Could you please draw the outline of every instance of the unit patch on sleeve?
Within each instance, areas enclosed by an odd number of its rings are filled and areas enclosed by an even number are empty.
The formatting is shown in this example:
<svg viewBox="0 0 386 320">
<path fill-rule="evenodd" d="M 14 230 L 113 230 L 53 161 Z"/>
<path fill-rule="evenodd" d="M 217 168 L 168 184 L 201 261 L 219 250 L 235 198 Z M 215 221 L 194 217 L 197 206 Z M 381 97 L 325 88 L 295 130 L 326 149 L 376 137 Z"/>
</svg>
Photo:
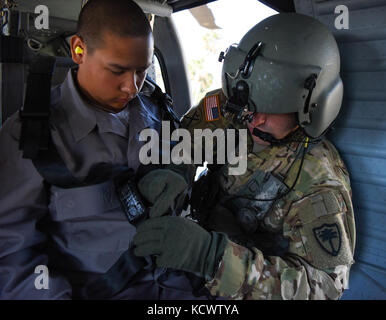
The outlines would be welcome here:
<svg viewBox="0 0 386 320">
<path fill-rule="evenodd" d="M 205 98 L 204 102 L 205 116 L 207 122 L 215 121 L 220 119 L 221 117 L 219 102 L 219 98 L 218 95 L 213 95 Z"/>
<path fill-rule="evenodd" d="M 322 226 L 313 229 L 314 234 L 317 241 L 324 251 L 333 256 L 338 256 L 341 246 L 342 239 L 341 238 L 341 233 L 338 225 L 336 224 L 323 224 Z"/>
</svg>

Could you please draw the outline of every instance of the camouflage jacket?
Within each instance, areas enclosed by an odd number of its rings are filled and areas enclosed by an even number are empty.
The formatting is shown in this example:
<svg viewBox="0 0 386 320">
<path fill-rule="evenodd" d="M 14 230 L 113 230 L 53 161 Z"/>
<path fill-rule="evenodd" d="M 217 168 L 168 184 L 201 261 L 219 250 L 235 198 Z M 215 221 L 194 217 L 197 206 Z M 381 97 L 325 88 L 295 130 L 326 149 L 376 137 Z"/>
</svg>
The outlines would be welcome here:
<svg viewBox="0 0 386 320">
<path fill-rule="evenodd" d="M 352 264 L 355 245 L 355 228 L 349 175 L 335 147 L 329 141 L 324 140 L 315 145 L 307 152 L 300 172 L 301 157 L 298 152 L 305 146 L 300 142 L 293 142 L 285 146 L 267 148 L 257 153 L 252 152 L 252 138 L 248 136 L 248 151 L 247 172 L 239 176 L 227 175 L 226 164 L 217 176 L 221 191 L 225 195 L 238 195 L 243 194 L 256 172 L 270 173 L 281 178 L 289 188 L 300 174 L 294 188 L 283 197 L 272 202 L 268 210 L 259 216 L 259 201 L 249 201 L 249 206 L 255 207 L 260 226 L 252 233 L 236 226 L 238 222 L 234 215 L 234 211 L 230 214 L 219 202 L 217 210 L 213 210 L 212 229 L 227 233 L 230 239 L 214 278 L 205 284 L 212 295 L 233 299 L 339 299 L 348 285 L 349 271 Z M 229 122 L 221 107 L 226 100 L 220 89 L 210 93 L 184 116 L 182 126 L 190 131 L 199 128 L 226 129 Z M 218 99 L 219 113 L 208 119 L 205 100 L 214 96 Z M 255 194 L 251 188 L 254 199 L 262 199 L 266 190 L 257 188 Z M 276 242 L 276 250 L 272 250 L 272 242 Z M 229 220 L 228 225 L 223 220 Z"/>
</svg>

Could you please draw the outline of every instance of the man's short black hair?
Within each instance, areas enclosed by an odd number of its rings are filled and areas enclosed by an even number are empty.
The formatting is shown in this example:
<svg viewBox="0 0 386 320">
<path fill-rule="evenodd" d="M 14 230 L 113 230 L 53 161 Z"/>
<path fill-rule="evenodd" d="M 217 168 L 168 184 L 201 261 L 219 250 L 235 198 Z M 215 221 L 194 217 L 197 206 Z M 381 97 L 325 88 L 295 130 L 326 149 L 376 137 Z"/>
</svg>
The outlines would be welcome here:
<svg viewBox="0 0 386 320">
<path fill-rule="evenodd" d="M 110 32 L 117 36 L 126 37 L 137 37 L 148 36 L 152 32 L 149 21 L 140 7 L 133 0 L 89 0 L 82 9 L 79 16 L 77 28 L 77 33 L 83 40 L 86 44 L 90 53 L 103 45 L 103 35 L 105 31 Z"/>
</svg>

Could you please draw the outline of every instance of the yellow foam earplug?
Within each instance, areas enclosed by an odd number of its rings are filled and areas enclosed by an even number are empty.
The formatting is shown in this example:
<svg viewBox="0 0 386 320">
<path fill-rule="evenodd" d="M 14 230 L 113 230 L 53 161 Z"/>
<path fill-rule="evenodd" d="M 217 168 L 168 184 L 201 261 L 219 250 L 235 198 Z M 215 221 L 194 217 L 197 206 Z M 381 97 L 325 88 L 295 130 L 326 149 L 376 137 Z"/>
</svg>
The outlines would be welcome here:
<svg viewBox="0 0 386 320">
<path fill-rule="evenodd" d="M 77 46 L 75 50 L 75 53 L 78 54 L 83 54 L 84 51 L 83 50 L 81 47 Z"/>
</svg>

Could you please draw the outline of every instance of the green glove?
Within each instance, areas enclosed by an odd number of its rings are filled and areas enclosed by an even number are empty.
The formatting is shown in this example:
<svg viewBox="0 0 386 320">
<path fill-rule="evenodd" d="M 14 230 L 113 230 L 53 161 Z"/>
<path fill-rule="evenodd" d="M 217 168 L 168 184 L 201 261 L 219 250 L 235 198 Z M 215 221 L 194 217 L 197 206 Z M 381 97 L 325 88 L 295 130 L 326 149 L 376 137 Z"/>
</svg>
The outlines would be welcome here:
<svg viewBox="0 0 386 320">
<path fill-rule="evenodd" d="M 135 249 L 134 254 L 138 256 L 143 256 L 156 255 L 156 263 L 158 267 L 163 267 L 176 269 L 195 273 L 208 280 L 213 278 L 228 242 L 227 236 L 222 233 L 213 232 L 209 233 L 197 224 L 192 221 L 185 218 L 172 216 L 166 216 L 148 220 L 142 223 L 137 229 L 137 233 L 134 238 Z"/>
<path fill-rule="evenodd" d="M 147 174 L 139 181 L 138 186 L 140 193 L 153 205 L 150 209 L 149 214 L 151 218 L 162 216 L 170 207 L 179 194 L 185 190 L 188 185 L 184 178 L 179 174 L 171 170 L 165 169 L 158 169 L 151 171 Z"/>
</svg>

